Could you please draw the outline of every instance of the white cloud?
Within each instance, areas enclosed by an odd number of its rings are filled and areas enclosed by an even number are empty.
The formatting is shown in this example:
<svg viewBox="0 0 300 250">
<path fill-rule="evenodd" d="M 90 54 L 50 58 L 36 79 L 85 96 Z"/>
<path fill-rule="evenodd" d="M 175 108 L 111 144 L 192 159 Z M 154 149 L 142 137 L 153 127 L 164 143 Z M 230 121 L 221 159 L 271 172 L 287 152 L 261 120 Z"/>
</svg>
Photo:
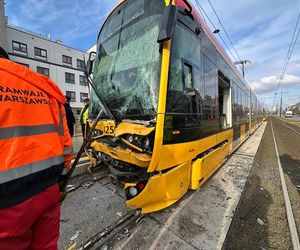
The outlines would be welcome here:
<svg viewBox="0 0 300 250">
<path fill-rule="evenodd" d="M 282 78 L 281 82 L 280 79 L 280 75 L 273 75 L 264 77 L 254 82 L 258 92 L 262 94 L 265 94 L 270 92 L 274 92 L 279 82 L 280 81 L 280 87 L 283 88 L 290 88 L 294 87 L 298 85 L 299 87 L 300 83 L 300 77 L 293 75 L 287 74 Z"/>
<path fill-rule="evenodd" d="M 98 31 L 105 17 L 117 2 L 117 0 L 86 0 L 76 1 L 68 0 L 64 1 L 42 0 L 24 0 L 20 2 L 20 4 L 15 6 L 9 1 L 6 7 L 9 11 L 9 23 L 38 33 L 47 34 L 51 33 L 52 39 L 62 39 L 66 44 L 83 49 L 84 50 L 89 48 L 94 43 L 95 43 Z"/>
<path fill-rule="evenodd" d="M 281 72 L 299 13 L 300 5 L 300 1 L 296 0 L 275 1 L 273 0 L 251 0 L 245 1 L 227 0 L 211 1 L 228 33 L 241 59 L 247 59 L 253 63 L 245 65 L 247 70 L 254 82 L 256 92 L 266 104 L 272 105 L 274 95 L 274 91 L 278 83 Z M 297 43 L 286 72 L 287 74 L 281 84 L 281 90 L 290 92 L 286 96 L 287 99 L 296 98 L 300 98 L 300 36 Z M 198 0 L 216 27 L 220 29 L 220 33 L 230 47 L 231 46 L 224 33 L 207 0 Z M 230 51 L 235 54 L 233 50 Z"/>
<path fill-rule="evenodd" d="M 254 81 L 259 93 L 266 93 L 274 88 L 278 80 L 278 76 L 281 72 L 292 34 L 300 8 L 300 0 L 294 0 L 277 1 L 271 0 L 249 0 L 245 1 L 227 0 L 211 1 L 241 58 L 249 60 L 253 63 L 246 65 L 246 68 Z M 54 39 L 61 38 L 66 44 L 84 49 L 88 49 L 95 43 L 98 31 L 105 17 L 120 0 L 84 0 L 78 1 L 66 0 L 62 1 L 54 0 L 15 0 L 17 1 L 7 1 L 6 8 L 10 9 L 9 18 L 10 22 L 36 32 L 46 34 L 50 33 Z M 300 39 L 299 39 L 287 70 L 288 78 L 282 82 L 282 87 L 289 87 L 299 84 L 300 70 Z M 198 0 L 216 27 L 220 29 L 220 33 L 230 46 L 226 38 L 225 34 L 217 20 L 207 0 Z"/>
</svg>

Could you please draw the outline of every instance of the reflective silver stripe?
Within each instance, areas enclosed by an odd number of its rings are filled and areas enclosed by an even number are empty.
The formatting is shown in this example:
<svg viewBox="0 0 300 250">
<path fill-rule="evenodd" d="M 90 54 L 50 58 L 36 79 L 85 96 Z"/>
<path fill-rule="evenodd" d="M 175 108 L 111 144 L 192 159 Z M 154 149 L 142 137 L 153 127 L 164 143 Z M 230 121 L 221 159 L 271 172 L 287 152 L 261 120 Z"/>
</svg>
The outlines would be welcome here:
<svg viewBox="0 0 300 250">
<path fill-rule="evenodd" d="M 43 160 L 30 163 L 16 168 L 4 171 L 0 171 L 0 184 L 20 178 L 46 169 L 56 165 L 63 164 L 64 162 L 64 157 L 63 155 L 59 155 L 54 157 Z"/>
<path fill-rule="evenodd" d="M 71 146 L 72 147 L 64 148 L 64 155 L 73 153 L 73 147 Z"/>
<path fill-rule="evenodd" d="M 64 135 L 63 118 L 63 117 L 60 105 L 59 106 L 59 123 L 58 130 L 58 134 L 62 136 Z"/>
<path fill-rule="evenodd" d="M 61 174 L 61 175 L 65 175 L 69 173 L 68 172 L 71 170 L 68 168 L 64 168 Z"/>
<path fill-rule="evenodd" d="M 25 136 L 29 136 L 43 134 L 55 132 L 58 132 L 58 128 L 53 124 L 45 124 L 47 125 L 29 126 L 17 126 L 4 128 L 0 128 L 0 140 L 18 137 Z"/>
</svg>

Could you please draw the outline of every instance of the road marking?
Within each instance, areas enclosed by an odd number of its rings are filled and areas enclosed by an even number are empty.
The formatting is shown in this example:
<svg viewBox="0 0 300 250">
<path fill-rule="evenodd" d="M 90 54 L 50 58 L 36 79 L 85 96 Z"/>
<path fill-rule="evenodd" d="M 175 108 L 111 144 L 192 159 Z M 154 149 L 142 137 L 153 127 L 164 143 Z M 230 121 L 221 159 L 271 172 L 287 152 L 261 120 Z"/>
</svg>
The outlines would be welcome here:
<svg viewBox="0 0 300 250">
<path fill-rule="evenodd" d="M 271 127 L 272 131 L 273 139 L 274 142 L 277 159 L 281 182 L 284 198 L 288 221 L 291 237 L 293 248 L 295 250 L 300 250 L 300 245 L 297 231 L 291 205 L 288 192 L 282 167 L 281 162 L 279 157 L 279 153 L 273 128 L 272 122 L 272 118 L 270 118 Z"/>
</svg>

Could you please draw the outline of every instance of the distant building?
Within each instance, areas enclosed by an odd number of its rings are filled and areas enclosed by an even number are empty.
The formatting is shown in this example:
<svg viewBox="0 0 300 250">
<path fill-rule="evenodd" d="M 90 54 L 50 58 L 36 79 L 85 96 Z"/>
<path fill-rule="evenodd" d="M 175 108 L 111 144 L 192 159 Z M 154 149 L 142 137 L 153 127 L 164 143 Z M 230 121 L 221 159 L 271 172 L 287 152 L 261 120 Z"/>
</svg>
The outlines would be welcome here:
<svg viewBox="0 0 300 250">
<path fill-rule="evenodd" d="M 4 4 L 3 0 L 0 0 L 0 44 L 8 53 L 12 60 L 49 77 L 58 85 L 64 94 L 70 96 L 72 101 L 71 105 L 73 109 L 75 116 L 78 116 L 83 105 L 83 99 L 89 96 L 89 89 L 86 77 L 84 75 L 84 58 L 88 59 L 88 54 L 84 52 L 65 45 L 60 41 L 52 41 L 50 36 L 45 36 L 28 31 L 21 28 L 8 25 L 7 18 L 4 11 Z"/>
<path fill-rule="evenodd" d="M 300 102 L 296 104 L 295 104 L 292 109 L 293 113 L 296 114 L 300 114 Z"/>
</svg>

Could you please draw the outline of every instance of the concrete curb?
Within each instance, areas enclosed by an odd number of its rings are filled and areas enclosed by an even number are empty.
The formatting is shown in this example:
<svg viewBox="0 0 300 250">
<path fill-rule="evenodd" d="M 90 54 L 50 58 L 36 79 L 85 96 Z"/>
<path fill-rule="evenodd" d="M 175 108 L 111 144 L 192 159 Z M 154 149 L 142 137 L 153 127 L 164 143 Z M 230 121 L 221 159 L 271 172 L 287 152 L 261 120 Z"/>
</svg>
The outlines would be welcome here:
<svg viewBox="0 0 300 250">
<path fill-rule="evenodd" d="M 91 162 L 90 162 L 88 157 L 82 157 L 81 159 L 80 157 L 79 163 L 76 167 L 71 177 L 72 178 L 76 176 L 79 176 L 85 174 L 89 172 L 88 169 L 89 165 L 90 167 Z M 73 164 L 73 161 L 72 162 Z"/>
</svg>

